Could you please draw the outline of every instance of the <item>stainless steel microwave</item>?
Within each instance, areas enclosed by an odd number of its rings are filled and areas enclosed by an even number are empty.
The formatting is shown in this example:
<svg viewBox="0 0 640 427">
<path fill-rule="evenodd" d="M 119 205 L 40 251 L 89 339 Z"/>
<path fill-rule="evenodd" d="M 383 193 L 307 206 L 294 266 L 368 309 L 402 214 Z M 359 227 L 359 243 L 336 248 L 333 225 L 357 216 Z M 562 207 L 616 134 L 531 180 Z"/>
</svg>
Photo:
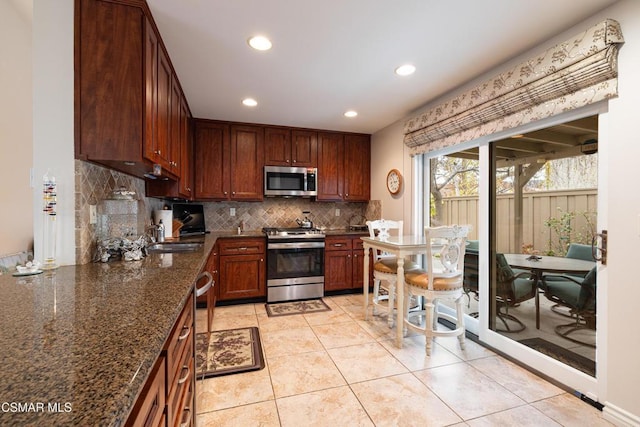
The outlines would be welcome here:
<svg viewBox="0 0 640 427">
<path fill-rule="evenodd" d="M 295 197 L 311 197 L 317 195 L 317 168 L 288 167 L 270 166 L 264 166 L 264 196 Z"/>
</svg>

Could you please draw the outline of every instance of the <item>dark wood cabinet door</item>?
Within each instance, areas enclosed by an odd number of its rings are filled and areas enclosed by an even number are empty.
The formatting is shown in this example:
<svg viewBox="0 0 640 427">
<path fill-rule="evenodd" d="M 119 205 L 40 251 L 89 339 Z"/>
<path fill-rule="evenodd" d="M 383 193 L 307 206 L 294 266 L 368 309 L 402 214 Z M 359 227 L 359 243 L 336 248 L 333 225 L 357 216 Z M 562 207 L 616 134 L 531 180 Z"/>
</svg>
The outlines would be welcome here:
<svg viewBox="0 0 640 427">
<path fill-rule="evenodd" d="M 364 277 L 364 256 L 363 241 L 358 237 L 354 237 L 352 240 L 352 245 L 353 249 L 352 254 L 353 263 L 352 276 L 352 288 L 357 289 L 362 289 L 363 285 Z"/>
<path fill-rule="evenodd" d="M 318 150 L 317 141 L 317 132 L 313 131 L 291 130 L 291 151 L 292 165 L 302 167 L 317 167 L 317 154 Z"/>
<path fill-rule="evenodd" d="M 258 126 L 232 125 L 230 129 L 231 149 L 230 175 L 231 187 L 231 200 L 254 201 L 259 201 L 263 200 L 264 135 L 263 127 Z"/>
<path fill-rule="evenodd" d="M 266 297 L 265 265 L 263 253 L 254 255 L 232 255 L 220 257 L 220 287 L 219 299 L 224 300 L 261 297 Z"/>
<path fill-rule="evenodd" d="M 291 132 L 289 129 L 265 127 L 264 131 L 265 149 L 265 159 L 264 164 L 271 166 L 291 166 Z"/>
<path fill-rule="evenodd" d="M 345 164 L 344 187 L 344 201 L 368 201 L 370 197 L 370 138 L 368 135 L 345 135 L 344 142 L 344 160 Z"/>
<path fill-rule="evenodd" d="M 182 94 L 180 86 L 174 73 L 171 76 L 170 109 L 170 132 L 168 158 L 170 170 L 179 177 L 181 173 L 181 157 L 182 127 L 181 119 L 182 111 Z"/>
<path fill-rule="evenodd" d="M 318 191 L 317 200 L 324 201 L 343 201 L 344 147 L 344 138 L 343 134 L 318 132 Z"/>
<path fill-rule="evenodd" d="M 229 125 L 225 124 L 211 123 L 204 121 L 197 121 L 195 127 L 194 165 L 195 183 L 194 195 L 196 200 L 225 200 L 229 198 L 229 189 L 230 185 L 229 168 L 230 149 L 229 142 Z"/>
<path fill-rule="evenodd" d="M 170 64 L 163 50 L 159 48 L 158 53 L 157 80 L 157 130 L 155 150 L 156 157 L 155 162 L 161 165 L 163 169 L 172 170 L 169 160 L 170 156 L 171 126 L 171 91 L 172 73 Z"/>
<path fill-rule="evenodd" d="M 325 251 L 325 291 L 352 289 L 352 278 L 353 270 L 352 251 L 350 250 L 338 251 Z"/>
<path fill-rule="evenodd" d="M 76 31 L 76 129 L 75 153 L 77 158 L 117 162 L 141 160 L 140 144 L 143 137 L 144 102 L 143 81 L 145 76 L 143 68 L 143 54 L 144 18 L 139 8 L 97 1 L 79 1 L 77 5 L 80 18 Z"/>
<path fill-rule="evenodd" d="M 157 75 L 158 53 L 159 49 L 158 42 L 158 38 L 148 19 L 145 19 L 145 41 L 144 48 L 145 82 L 144 86 L 145 90 L 145 138 L 143 146 L 144 157 L 152 162 L 156 162 L 157 118 Z"/>
<path fill-rule="evenodd" d="M 193 189 L 194 185 L 193 168 L 194 157 L 193 156 L 193 147 L 194 143 L 191 129 L 189 112 L 186 101 L 183 96 L 180 105 L 180 161 L 179 165 L 180 169 L 179 188 L 180 196 L 189 199 L 193 199 Z"/>
</svg>

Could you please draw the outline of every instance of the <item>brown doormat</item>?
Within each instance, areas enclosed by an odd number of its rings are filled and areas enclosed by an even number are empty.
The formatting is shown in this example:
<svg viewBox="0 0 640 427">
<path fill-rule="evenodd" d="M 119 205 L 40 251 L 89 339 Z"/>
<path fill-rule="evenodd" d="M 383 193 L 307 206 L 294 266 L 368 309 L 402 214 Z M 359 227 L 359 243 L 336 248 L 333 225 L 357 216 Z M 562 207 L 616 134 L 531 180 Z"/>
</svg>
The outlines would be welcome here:
<svg viewBox="0 0 640 427">
<path fill-rule="evenodd" d="M 196 378 L 201 379 L 216 376 L 263 369 L 265 366 L 258 327 L 243 328 L 215 331 L 208 333 L 196 333 Z"/>
<path fill-rule="evenodd" d="M 271 303 L 265 304 L 265 306 L 268 316 L 272 317 L 299 314 L 305 314 L 332 310 L 322 299 L 312 299 L 314 300 L 297 301 L 277 303 Z"/>
<path fill-rule="evenodd" d="M 589 375 L 595 378 L 596 366 L 596 362 L 588 358 L 573 352 L 558 345 L 540 338 L 532 338 L 528 339 L 519 340 L 519 342 L 537 351 Z"/>
</svg>

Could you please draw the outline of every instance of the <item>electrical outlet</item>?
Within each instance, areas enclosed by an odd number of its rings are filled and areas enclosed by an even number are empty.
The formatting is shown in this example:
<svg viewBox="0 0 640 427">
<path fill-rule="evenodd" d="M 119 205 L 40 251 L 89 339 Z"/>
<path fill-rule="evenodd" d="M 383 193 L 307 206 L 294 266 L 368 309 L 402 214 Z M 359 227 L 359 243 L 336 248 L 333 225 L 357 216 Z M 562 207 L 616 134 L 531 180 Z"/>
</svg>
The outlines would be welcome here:
<svg viewBox="0 0 640 427">
<path fill-rule="evenodd" d="M 232 208 L 234 207 L 230 208 L 230 216 L 232 217 L 236 216 L 236 208 Z"/>
<path fill-rule="evenodd" d="M 95 205 L 89 205 L 89 223 L 92 224 L 96 224 L 97 222 L 97 206 Z"/>
<path fill-rule="evenodd" d="M 340 216 L 340 210 L 341 209 L 337 208 L 335 210 L 335 215 L 336 217 Z"/>
</svg>

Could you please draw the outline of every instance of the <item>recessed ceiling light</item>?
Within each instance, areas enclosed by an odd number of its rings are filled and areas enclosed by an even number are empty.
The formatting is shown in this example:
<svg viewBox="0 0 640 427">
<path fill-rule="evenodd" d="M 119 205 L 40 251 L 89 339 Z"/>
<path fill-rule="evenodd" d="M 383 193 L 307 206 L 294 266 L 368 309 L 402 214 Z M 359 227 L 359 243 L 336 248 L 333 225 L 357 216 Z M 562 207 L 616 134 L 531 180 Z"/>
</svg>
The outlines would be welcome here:
<svg viewBox="0 0 640 427">
<path fill-rule="evenodd" d="M 257 50 L 263 51 L 271 49 L 272 45 L 271 41 L 267 38 L 263 36 L 254 36 L 248 40 L 248 44 L 253 48 Z"/>
<path fill-rule="evenodd" d="M 358 114 L 357 112 L 353 110 L 349 110 L 344 113 L 344 116 L 347 117 L 352 118 L 357 116 Z"/>
<path fill-rule="evenodd" d="M 251 98 L 244 98 L 242 102 L 245 106 L 254 107 L 258 104 L 256 100 Z"/>
<path fill-rule="evenodd" d="M 416 69 L 413 65 L 409 64 L 405 64 L 396 68 L 395 71 L 396 74 L 402 76 L 406 76 L 410 75 L 414 73 Z"/>
</svg>

